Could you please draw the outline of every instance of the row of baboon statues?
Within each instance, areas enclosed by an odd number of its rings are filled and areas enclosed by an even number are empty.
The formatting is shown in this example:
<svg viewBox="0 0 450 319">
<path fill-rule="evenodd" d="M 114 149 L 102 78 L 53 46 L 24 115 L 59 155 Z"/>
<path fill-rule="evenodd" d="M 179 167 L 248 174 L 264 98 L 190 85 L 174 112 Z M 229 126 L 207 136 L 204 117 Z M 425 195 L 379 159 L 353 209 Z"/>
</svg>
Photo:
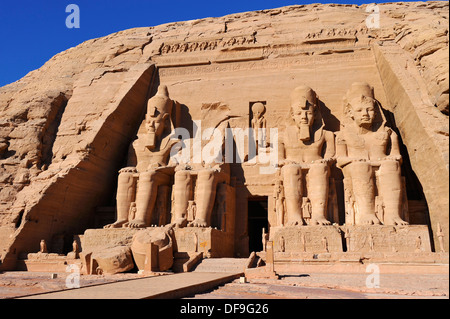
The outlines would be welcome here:
<svg viewBox="0 0 450 319">
<path fill-rule="evenodd" d="M 358 82 L 352 84 L 344 97 L 344 118 L 341 130 L 335 133 L 324 129 L 324 122 L 320 112 L 318 95 L 309 86 L 298 86 L 291 94 L 289 123 L 278 141 L 278 177 L 275 182 L 275 208 L 281 224 L 290 226 L 304 225 L 306 218 L 309 225 L 331 225 L 327 217 L 330 171 L 333 164 L 342 170 L 344 177 L 345 201 L 352 213 L 349 223 L 359 225 L 405 225 L 402 215 L 404 196 L 404 188 L 401 173 L 402 158 L 400 154 L 398 137 L 394 131 L 388 127 L 379 102 L 375 99 L 373 88 L 366 83 Z M 109 228 L 123 227 L 138 228 L 151 226 L 153 214 L 164 202 L 158 201 L 163 187 L 171 187 L 171 202 L 172 222 L 178 226 L 209 227 L 219 184 L 230 184 L 230 166 L 225 163 L 184 163 L 171 161 L 171 150 L 179 142 L 170 135 L 175 126 L 174 114 L 175 102 L 169 98 L 167 86 L 160 86 L 157 94 L 148 100 L 145 129 L 132 144 L 134 163 L 119 171 L 117 197 L 117 221 L 104 227 Z M 255 103 L 252 108 L 252 128 L 257 129 L 266 128 L 265 107 L 262 103 Z M 260 140 L 257 145 L 268 146 Z M 195 214 L 191 213 L 195 202 Z"/>
</svg>

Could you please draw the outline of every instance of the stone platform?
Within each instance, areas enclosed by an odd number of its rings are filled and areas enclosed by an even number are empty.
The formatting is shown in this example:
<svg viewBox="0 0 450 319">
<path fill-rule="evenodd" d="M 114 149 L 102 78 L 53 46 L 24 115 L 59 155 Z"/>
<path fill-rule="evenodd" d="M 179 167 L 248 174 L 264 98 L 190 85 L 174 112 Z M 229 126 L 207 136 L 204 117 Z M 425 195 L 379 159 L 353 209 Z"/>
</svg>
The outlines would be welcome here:
<svg viewBox="0 0 450 319">
<path fill-rule="evenodd" d="M 424 252 L 408 253 L 358 252 L 324 253 L 315 254 L 309 253 L 283 253 L 279 252 L 275 254 L 274 270 L 279 275 L 285 275 L 315 273 L 332 273 L 336 274 L 349 273 L 360 274 L 373 272 L 373 268 L 368 267 L 376 264 L 378 270 L 383 274 L 448 274 L 449 266 L 449 253 L 443 253 Z M 259 257 L 265 258 L 264 252 Z"/>
<path fill-rule="evenodd" d="M 227 233 L 210 227 L 206 228 L 196 227 L 187 227 L 185 228 L 174 228 L 174 233 L 175 251 L 180 252 L 204 252 L 205 257 L 212 257 L 216 258 L 223 257 L 233 257 L 233 238 Z M 81 247 L 82 251 L 91 251 L 106 247 L 130 246 L 134 235 L 143 229 L 116 228 L 114 229 L 90 229 L 85 231 L 84 235 L 80 236 Z"/>
<path fill-rule="evenodd" d="M 234 238 L 228 233 L 213 228 L 188 227 L 184 228 L 175 228 L 175 235 L 176 251 L 181 252 L 203 252 L 205 258 L 208 257 L 214 258 L 233 257 L 234 247 Z"/>
<path fill-rule="evenodd" d="M 123 228 L 111 228 L 109 229 L 88 229 L 82 235 L 78 235 L 75 239 L 79 245 L 81 259 L 75 259 L 69 256 L 59 254 L 36 253 L 28 254 L 27 258 L 18 261 L 18 269 L 23 271 L 40 272 L 44 271 L 65 272 L 68 265 L 74 264 L 81 268 L 82 272 L 86 271 L 85 266 L 86 260 L 82 261 L 84 255 L 93 252 L 100 252 L 119 247 L 132 247 L 133 237 L 138 233 L 152 228 L 137 229 Z M 184 228 L 174 228 L 173 242 L 174 246 L 174 259 L 181 254 L 194 255 L 202 254 L 201 258 L 216 258 L 233 257 L 233 247 L 234 243 L 233 238 L 230 234 L 213 228 L 188 227 Z"/>
<path fill-rule="evenodd" d="M 431 252 L 432 250 L 428 226 L 422 225 L 389 226 L 385 225 L 347 225 L 341 226 L 334 225 L 330 226 L 295 226 L 273 227 L 270 230 L 270 236 L 269 240 L 274 242 L 274 252 L 316 253 L 351 252 L 372 252 L 395 253 Z"/>
<path fill-rule="evenodd" d="M 419 252 L 432 252 L 428 226 L 424 225 L 391 226 L 381 225 L 377 225 L 367 226 L 355 225 L 353 226 L 343 226 L 342 230 L 346 239 L 347 251 L 352 252 L 404 252 L 408 253 Z"/>
<path fill-rule="evenodd" d="M 343 248 L 341 230 L 338 226 L 294 226 L 272 227 L 270 230 L 270 235 L 269 240 L 274 242 L 274 252 L 309 252 L 313 253 L 332 252 L 343 252 Z"/>
</svg>

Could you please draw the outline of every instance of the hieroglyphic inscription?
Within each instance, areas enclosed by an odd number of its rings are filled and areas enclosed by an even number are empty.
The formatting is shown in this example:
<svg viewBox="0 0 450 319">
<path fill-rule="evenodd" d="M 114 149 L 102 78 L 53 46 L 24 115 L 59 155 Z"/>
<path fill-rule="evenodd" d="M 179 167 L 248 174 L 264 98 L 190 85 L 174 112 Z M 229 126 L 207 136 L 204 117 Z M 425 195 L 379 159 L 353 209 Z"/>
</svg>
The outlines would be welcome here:
<svg viewBox="0 0 450 319">
<path fill-rule="evenodd" d="M 344 28 L 333 28 L 326 30 L 327 29 L 322 29 L 318 31 L 308 33 L 306 36 L 307 39 L 313 39 L 334 37 L 338 36 L 339 37 L 343 37 L 360 35 L 367 34 L 369 29 L 365 26 L 363 26 L 358 29 L 354 28 L 348 28 L 350 29 Z"/>
<path fill-rule="evenodd" d="M 233 37 L 211 40 L 203 40 L 178 43 L 165 43 L 161 46 L 160 50 L 160 54 L 164 55 L 165 54 L 175 53 L 192 52 L 212 50 L 245 45 L 252 44 L 256 43 L 255 34 L 251 34 L 253 35 Z"/>
<path fill-rule="evenodd" d="M 259 49 L 248 50 L 230 51 L 219 52 L 215 58 L 214 56 L 213 62 L 221 63 L 228 62 L 241 61 L 260 60 L 264 58 L 263 53 L 263 48 L 259 48 Z"/>
<path fill-rule="evenodd" d="M 282 69 L 290 68 L 298 66 L 317 65 L 335 63 L 341 64 L 347 62 L 352 62 L 370 59 L 373 59 L 372 51 L 366 50 L 362 51 L 341 54 L 321 56 L 303 56 L 292 58 L 267 59 L 256 61 L 250 61 L 235 63 L 213 63 L 209 65 L 202 65 L 183 67 L 162 68 L 158 71 L 161 77 L 169 77 L 199 74 L 207 74 L 221 72 L 234 72 L 234 71 Z"/>
</svg>

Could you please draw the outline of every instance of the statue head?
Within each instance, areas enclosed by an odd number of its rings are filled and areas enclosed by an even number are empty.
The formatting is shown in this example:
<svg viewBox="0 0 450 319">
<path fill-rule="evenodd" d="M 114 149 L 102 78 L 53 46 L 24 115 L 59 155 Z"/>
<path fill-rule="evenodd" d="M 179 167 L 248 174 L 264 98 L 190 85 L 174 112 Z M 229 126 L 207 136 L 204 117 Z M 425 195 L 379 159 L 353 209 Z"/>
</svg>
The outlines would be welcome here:
<svg viewBox="0 0 450 319">
<path fill-rule="evenodd" d="M 148 100 L 147 106 L 146 127 L 149 134 L 153 136 L 148 146 L 150 149 L 154 148 L 157 140 L 161 137 L 163 133 L 166 129 L 170 129 L 170 120 L 172 109 L 173 101 L 169 99 L 168 93 L 167 86 L 163 85 L 158 88 L 157 94 Z"/>
<path fill-rule="evenodd" d="M 253 103 L 252 110 L 253 118 L 256 119 L 257 119 L 261 118 L 265 111 L 265 107 L 263 103 L 258 102 L 254 104 Z"/>
<path fill-rule="evenodd" d="M 291 101 L 290 112 L 291 116 L 300 132 L 300 139 L 306 141 L 311 140 L 312 128 L 314 123 L 317 118 L 318 102 L 318 98 L 315 92 L 310 88 L 306 86 L 298 86 L 291 94 Z"/>
<path fill-rule="evenodd" d="M 348 117 L 352 119 L 357 126 L 368 129 L 371 128 L 377 115 L 377 103 L 374 97 L 373 88 L 366 83 L 361 82 L 357 82 L 352 84 L 351 88 L 347 92 L 344 98 L 344 112 Z"/>
</svg>

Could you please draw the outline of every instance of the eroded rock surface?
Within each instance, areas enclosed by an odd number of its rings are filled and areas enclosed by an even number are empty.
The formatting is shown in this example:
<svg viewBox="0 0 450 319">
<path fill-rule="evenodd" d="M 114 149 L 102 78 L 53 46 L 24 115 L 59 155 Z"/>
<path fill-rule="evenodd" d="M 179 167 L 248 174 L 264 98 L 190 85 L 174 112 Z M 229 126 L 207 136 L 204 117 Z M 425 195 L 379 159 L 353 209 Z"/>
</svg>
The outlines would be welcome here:
<svg viewBox="0 0 450 319">
<path fill-rule="evenodd" d="M 230 105 L 235 126 L 248 122 L 248 106 L 239 102 L 267 100 L 269 126 L 282 126 L 283 117 L 272 108 L 285 102 L 287 94 L 280 87 L 291 81 L 289 90 L 307 79 L 336 119 L 327 122 L 327 129 L 338 131 L 342 113 L 341 98 L 353 77 L 371 76 L 379 100 L 393 115 L 411 160 L 411 165 L 422 185 L 430 212 L 431 228 L 441 223 L 448 251 L 448 92 L 449 88 L 448 57 L 448 1 L 380 4 L 380 29 L 369 29 L 365 22 L 367 17 L 366 6 L 325 4 L 302 5 L 195 20 L 127 30 L 89 41 L 56 55 L 39 69 L 31 72 L 19 81 L 0 88 L 0 251 L 3 268 L 12 268 L 20 253 L 38 251 L 40 239 L 51 240 L 54 235 L 61 234 L 72 241 L 72 235 L 82 233 L 94 224 L 93 217 L 97 207 L 111 204 L 119 169 L 123 167 L 128 148 L 144 116 L 148 97 L 154 95 L 160 82 L 170 86 L 171 97 L 190 107 L 192 117 L 201 118 L 202 104 L 224 101 Z M 244 232 L 237 226 L 236 233 Z M 359 71 L 357 76 L 350 69 Z"/>
</svg>

